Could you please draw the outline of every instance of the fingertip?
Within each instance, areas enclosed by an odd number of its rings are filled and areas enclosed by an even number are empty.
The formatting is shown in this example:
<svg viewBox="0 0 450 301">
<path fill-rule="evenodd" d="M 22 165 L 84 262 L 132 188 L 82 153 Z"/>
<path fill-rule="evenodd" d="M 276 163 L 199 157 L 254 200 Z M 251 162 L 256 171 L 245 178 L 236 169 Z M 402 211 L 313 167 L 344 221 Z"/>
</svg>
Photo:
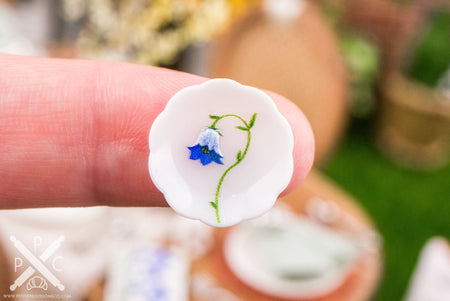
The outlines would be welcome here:
<svg viewBox="0 0 450 301">
<path fill-rule="evenodd" d="M 288 186 L 282 194 L 283 195 L 287 194 L 296 188 L 306 177 L 310 171 L 314 162 L 315 144 L 314 135 L 310 123 L 299 107 L 289 100 L 280 95 L 270 91 L 265 92 L 272 98 L 281 114 L 286 118 L 290 125 L 294 136 L 294 149 L 293 151 L 294 167 L 293 175 Z"/>
</svg>

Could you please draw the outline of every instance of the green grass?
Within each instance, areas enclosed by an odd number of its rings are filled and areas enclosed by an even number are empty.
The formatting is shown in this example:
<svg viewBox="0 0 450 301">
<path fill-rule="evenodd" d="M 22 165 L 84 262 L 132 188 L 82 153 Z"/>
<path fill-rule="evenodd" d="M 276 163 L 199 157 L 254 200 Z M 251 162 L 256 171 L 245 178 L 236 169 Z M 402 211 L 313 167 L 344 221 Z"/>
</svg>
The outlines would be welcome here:
<svg viewBox="0 0 450 301">
<path fill-rule="evenodd" d="M 450 61 L 450 53 L 449 49 L 450 41 L 450 11 L 443 8 L 437 12 L 431 22 L 426 26 L 423 34 L 419 36 L 419 40 L 413 54 L 413 58 L 409 73 L 410 76 L 430 86 L 434 87 L 449 67 Z"/>
<path fill-rule="evenodd" d="M 326 168 L 325 173 L 357 199 L 372 217 L 383 237 L 385 257 L 385 271 L 378 293 L 374 299 L 386 301 L 399 300 L 404 296 L 411 275 L 420 251 L 427 239 L 433 236 L 438 235 L 450 238 L 450 166 L 431 172 L 409 171 L 394 165 L 379 153 L 372 142 L 372 134 L 367 123 L 358 121 L 353 123 L 347 136 Z"/>
</svg>

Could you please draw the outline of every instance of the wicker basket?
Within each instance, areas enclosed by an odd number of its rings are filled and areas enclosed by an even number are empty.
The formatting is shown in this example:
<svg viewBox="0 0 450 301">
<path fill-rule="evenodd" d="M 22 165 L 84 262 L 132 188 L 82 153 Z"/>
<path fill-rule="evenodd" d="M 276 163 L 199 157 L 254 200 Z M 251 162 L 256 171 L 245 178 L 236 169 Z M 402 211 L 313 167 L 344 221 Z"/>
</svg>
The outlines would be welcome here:
<svg viewBox="0 0 450 301">
<path fill-rule="evenodd" d="M 400 165 L 414 169 L 426 170 L 439 168 L 447 164 L 450 157 L 450 101 L 443 96 L 426 86 L 408 79 L 398 73 L 387 76 L 380 86 L 381 100 L 378 118 L 376 140 L 379 149 L 394 161 Z"/>
</svg>

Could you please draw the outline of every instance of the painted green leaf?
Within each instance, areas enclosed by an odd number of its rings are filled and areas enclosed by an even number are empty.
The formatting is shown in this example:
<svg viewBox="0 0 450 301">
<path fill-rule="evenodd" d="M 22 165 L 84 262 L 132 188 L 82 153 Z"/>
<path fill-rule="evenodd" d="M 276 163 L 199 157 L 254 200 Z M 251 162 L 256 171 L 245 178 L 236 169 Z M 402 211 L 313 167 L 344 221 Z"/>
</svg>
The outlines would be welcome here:
<svg viewBox="0 0 450 301">
<path fill-rule="evenodd" d="M 236 128 L 244 131 L 248 131 L 248 128 L 240 126 L 236 126 Z"/>
<path fill-rule="evenodd" d="M 256 115 L 258 114 L 254 113 L 251 118 L 251 119 L 249 123 L 249 128 L 252 128 L 254 125 L 256 117 Z"/>
<path fill-rule="evenodd" d="M 237 160 L 240 161 L 242 160 L 241 154 L 242 156 L 241 150 L 239 150 L 237 154 Z"/>
<path fill-rule="evenodd" d="M 212 119 L 219 119 L 220 117 L 216 115 L 210 115 L 208 116 Z"/>
<path fill-rule="evenodd" d="M 214 202 L 210 202 L 210 203 L 214 209 L 217 209 L 217 204 Z"/>
</svg>

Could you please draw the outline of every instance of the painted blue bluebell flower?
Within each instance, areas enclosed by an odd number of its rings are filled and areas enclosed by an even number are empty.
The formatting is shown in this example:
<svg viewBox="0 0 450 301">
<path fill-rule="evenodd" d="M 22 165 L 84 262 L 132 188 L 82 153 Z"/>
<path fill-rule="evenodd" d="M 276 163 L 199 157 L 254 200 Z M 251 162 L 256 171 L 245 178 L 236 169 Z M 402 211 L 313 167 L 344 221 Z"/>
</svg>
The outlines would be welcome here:
<svg viewBox="0 0 450 301">
<path fill-rule="evenodd" d="M 191 151 L 190 158 L 191 160 L 195 160 L 199 159 L 203 165 L 207 165 L 211 163 L 211 162 L 215 162 L 219 164 L 224 164 L 221 160 L 223 156 L 219 148 L 219 139 L 220 135 L 218 131 L 212 128 L 208 128 L 203 130 L 199 136 L 195 145 L 187 148 Z"/>
<path fill-rule="evenodd" d="M 209 117 L 214 120 L 210 126 L 207 129 L 203 130 L 199 136 L 195 145 L 187 148 L 191 151 L 190 158 L 191 160 L 195 160 L 199 159 L 204 166 L 214 161 L 219 164 L 224 164 L 221 160 L 223 156 L 220 151 L 219 146 L 219 139 L 221 135 L 217 130 L 216 125 L 219 121 L 230 116 L 236 118 L 242 122 L 242 125 L 236 126 L 237 129 L 247 132 L 247 142 L 244 151 L 239 150 L 236 156 L 236 162 L 234 163 L 225 170 L 220 179 L 217 187 L 214 201 L 210 202 L 211 206 L 215 209 L 216 213 L 217 223 L 220 223 L 219 208 L 219 193 L 226 175 L 234 168 L 241 163 L 248 151 L 251 139 L 251 129 L 253 128 L 256 118 L 257 113 L 254 113 L 248 123 L 241 116 L 234 114 L 227 114 L 219 116 L 217 115 L 210 115 Z"/>
</svg>

